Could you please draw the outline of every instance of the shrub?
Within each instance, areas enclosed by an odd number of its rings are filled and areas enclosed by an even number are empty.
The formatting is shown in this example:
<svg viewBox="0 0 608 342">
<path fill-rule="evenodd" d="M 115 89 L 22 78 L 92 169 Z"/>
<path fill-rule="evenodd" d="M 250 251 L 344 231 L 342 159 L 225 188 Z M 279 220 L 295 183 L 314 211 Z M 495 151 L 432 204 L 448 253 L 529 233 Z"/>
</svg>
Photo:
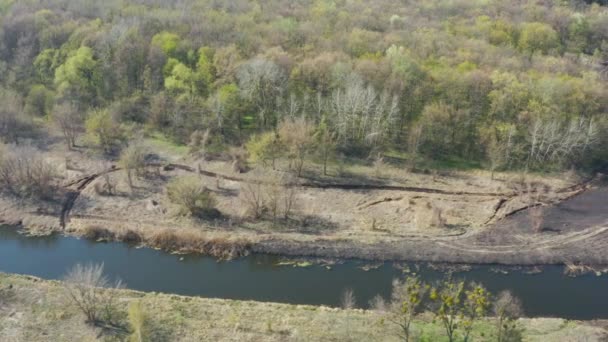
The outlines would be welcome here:
<svg viewBox="0 0 608 342">
<path fill-rule="evenodd" d="M 103 273 L 104 264 L 95 264 L 84 265 L 78 264 L 69 271 L 65 277 L 65 288 L 67 296 L 71 303 L 79 309 L 86 317 L 86 322 L 90 324 L 96 325 L 102 322 L 113 323 L 116 311 L 116 292 L 110 289 L 115 289 L 122 288 L 122 283 L 118 281 L 112 284 L 109 280 Z"/>
<path fill-rule="evenodd" d="M 173 179 L 167 186 L 167 195 L 170 201 L 178 206 L 180 214 L 201 217 L 213 217 L 218 215 L 218 211 L 215 209 L 216 201 L 214 197 L 210 191 L 200 183 L 199 179 L 192 176 Z"/>
<path fill-rule="evenodd" d="M 132 302 L 129 306 L 128 313 L 128 317 L 129 323 L 131 327 L 132 333 L 130 336 L 129 341 L 136 342 L 141 342 L 148 341 L 148 337 L 147 316 L 144 310 L 143 310 L 140 302 Z"/>
<path fill-rule="evenodd" d="M 111 112 L 106 109 L 101 110 L 94 110 L 86 120 L 85 125 L 87 134 L 92 138 L 94 142 L 102 148 L 104 152 L 109 154 L 115 150 L 117 146 L 121 144 L 124 137 L 123 134 L 122 128 L 115 119 Z"/>
<path fill-rule="evenodd" d="M 19 197 L 34 197 L 42 199 L 51 198 L 56 188 L 54 179 L 57 175 L 56 169 L 42 157 L 41 153 L 30 147 L 3 147 L 0 152 L 0 188 Z"/>
</svg>

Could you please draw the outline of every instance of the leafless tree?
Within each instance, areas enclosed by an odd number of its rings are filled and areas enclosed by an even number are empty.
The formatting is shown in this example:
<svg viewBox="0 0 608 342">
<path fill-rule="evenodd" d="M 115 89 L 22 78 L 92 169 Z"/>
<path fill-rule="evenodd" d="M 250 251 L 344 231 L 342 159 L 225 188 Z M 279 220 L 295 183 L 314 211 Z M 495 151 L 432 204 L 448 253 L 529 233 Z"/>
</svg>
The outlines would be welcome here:
<svg viewBox="0 0 608 342">
<path fill-rule="evenodd" d="M 410 129 L 410 133 L 408 139 L 408 143 L 409 163 L 408 167 L 411 172 L 416 168 L 416 164 L 418 156 L 419 149 L 423 139 L 423 126 L 420 124 L 416 124 Z"/>
<path fill-rule="evenodd" d="M 329 107 L 334 126 L 338 135 L 338 139 L 342 142 L 350 140 L 364 142 L 371 146 L 381 143 L 386 137 L 397 116 L 399 100 L 397 96 L 391 96 L 385 92 L 379 94 L 373 87 L 365 85 L 361 77 L 355 74 L 351 74 L 344 81 L 343 87 L 339 88 L 333 92 L 329 103 Z"/>
<path fill-rule="evenodd" d="M 103 274 L 104 264 L 91 264 L 87 265 L 77 264 L 69 271 L 64 278 L 66 286 L 65 287 L 66 294 L 71 303 L 77 307 L 86 317 L 86 322 L 95 325 L 103 322 L 108 323 L 112 323 L 116 307 L 116 297 L 114 289 L 122 288 L 123 284 L 119 281 L 113 283 Z"/>
<path fill-rule="evenodd" d="M 143 170 L 145 166 L 145 149 L 140 142 L 136 142 L 131 144 L 125 149 L 121 153 L 120 157 L 119 164 L 125 171 L 127 175 L 128 183 L 132 192 L 133 190 L 133 172 L 135 172 L 137 176 L 141 176 Z"/>
<path fill-rule="evenodd" d="M 523 315 L 523 310 L 521 302 L 517 297 L 513 296 L 511 292 L 507 291 L 502 291 L 497 297 L 494 302 L 494 307 L 493 309 L 496 321 L 497 337 L 497 342 L 504 342 L 521 341 L 521 331 L 517 326 L 517 319 Z"/>
<path fill-rule="evenodd" d="M 16 143 L 19 137 L 26 129 L 25 114 L 21 102 L 20 96 L 12 91 L 8 90 L 0 89 L 0 103 L 3 103 L 0 107 L 0 136 L 6 143 Z"/>
<path fill-rule="evenodd" d="M 263 189 L 263 185 L 259 183 L 246 183 L 241 189 L 239 196 L 242 202 L 246 207 L 249 215 L 250 215 L 257 219 L 262 217 L 265 209 L 265 205 Z"/>
<path fill-rule="evenodd" d="M 532 125 L 529 131 L 527 148 L 528 154 L 526 166 L 529 167 L 534 164 L 539 165 L 545 162 L 563 162 L 576 155 L 585 152 L 599 142 L 599 133 L 597 125 L 593 119 L 587 119 L 581 118 L 567 122 L 560 122 L 556 120 L 549 121 L 541 119 L 537 119 Z"/>
<path fill-rule="evenodd" d="M 262 58 L 256 58 L 242 65 L 237 73 L 237 78 L 239 82 L 239 86 L 245 98 L 253 102 L 258 110 L 262 125 L 264 127 L 271 123 L 271 119 L 270 115 L 274 112 L 277 104 L 277 100 L 282 94 L 287 77 L 279 66 L 273 62 Z"/>
<path fill-rule="evenodd" d="M 341 305 L 343 309 L 352 309 L 356 307 L 356 298 L 353 290 L 349 288 L 343 292 L 341 299 Z"/>
<path fill-rule="evenodd" d="M 83 123 L 83 117 L 79 112 L 77 107 L 69 104 L 61 104 L 55 108 L 52 114 L 52 118 L 54 122 L 61 131 L 64 137 L 67 147 L 71 149 L 76 146 L 76 140 L 79 134 L 84 130 Z"/>
<path fill-rule="evenodd" d="M 305 161 L 309 153 L 313 146 L 314 140 L 314 127 L 312 123 L 301 117 L 297 118 L 289 118 L 282 121 L 279 126 L 278 131 L 279 137 L 281 141 L 287 148 L 289 152 L 289 157 L 296 175 L 300 178 Z"/>
</svg>

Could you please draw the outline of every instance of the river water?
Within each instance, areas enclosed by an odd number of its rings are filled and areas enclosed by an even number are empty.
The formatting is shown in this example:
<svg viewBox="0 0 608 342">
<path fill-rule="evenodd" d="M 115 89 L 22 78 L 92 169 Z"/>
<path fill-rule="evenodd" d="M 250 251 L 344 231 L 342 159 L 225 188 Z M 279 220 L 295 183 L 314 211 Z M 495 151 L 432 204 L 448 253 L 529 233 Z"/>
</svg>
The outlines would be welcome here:
<svg viewBox="0 0 608 342">
<path fill-rule="evenodd" d="M 0 272 L 26 274 L 48 279 L 59 279 L 76 263 L 104 263 L 106 273 L 109 277 L 122 279 L 130 289 L 210 297 L 305 304 L 339 306 L 341 294 L 347 289 L 353 289 L 360 307 L 366 307 L 369 300 L 378 294 L 389 299 L 392 279 L 404 276 L 402 264 L 384 263 L 368 271 L 363 270 L 364 262 L 351 260 L 328 267 L 320 265 L 306 267 L 276 266 L 282 259 L 268 255 L 255 255 L 228 262 L 217 262 L 214 258 L 195 255 L 174 255 L 147 248 L 136 248 L 123 243 L 101 243 L 58 235 L 43 237 L 27 237 L 17 233 L 14 228 L 2 227 L 0 231 Z M 546 266 L 541 273 L 531 275 L 514 269 L 507 274 L 497 273 L 492 266 L 475 266 L 471 271 L 454 273 L 453 278 L 481 283 L 494 293 L 508 289 L 521 299 L 527 316 L 553 316 L 574 319 L 608 318 L 608 277 L 589 274 L 574 278 L 563 275 L 563 268 L 558 266 Z M 432 282 L 444 278 L 445 274 L 426 265 L 412 265 L 405 266 L 426 281 Z"/>
</svg>

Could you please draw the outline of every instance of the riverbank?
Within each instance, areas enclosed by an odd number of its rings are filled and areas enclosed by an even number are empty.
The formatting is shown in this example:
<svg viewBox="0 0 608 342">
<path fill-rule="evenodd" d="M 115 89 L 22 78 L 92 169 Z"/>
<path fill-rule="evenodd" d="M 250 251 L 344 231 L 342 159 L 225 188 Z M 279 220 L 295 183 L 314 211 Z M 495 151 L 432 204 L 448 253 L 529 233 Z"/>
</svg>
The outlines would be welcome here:
<svg viewBox="0 0 608 342">
<path fill-rule="evenodd" d="M 516 265 L 569 264 L 602 265 L 608 264 L 608 255 L 604 252 L 608 243 L 608 188 L 589 186 L 576 190 L 567 200 L 545 207 L 544 232 L 530 231 L 527 212 L 522 210 L 481 228 L 467 230 L 463 233 L 445 236 L 429 235 L 396 235 L 380 231 L 350 231 L 332 230 L 308 233 L 279 229 L 255 229 L 242 224 L 229 226 L 181 218 L 136 214 L 131 219 L 119 212 L 90 209 L 94 202 L 90 197 L 80 198 L 79 207 L 73 209 L 65 228 L 61 227 L 56 214 L 59 209 L 51 206 L 42 209 L 38 204 L 19 203 L 0 197 L 0 223 L 17 225 L 29 234 L 38 235 L 57 233 L 86 238 L 96 241 L 119 241 L 161 249 L 170 252 L 207 254 L 223 259 L 230 259 L 253 253 L 299 256 L 364 259 L 369 260 L 422 261 L 452 263 Z M 147 200 L 122 198 L 125 211 L 141 205 Z M 97 211 L 96 215 L 81 212 Z"/>
<path fill-rule="evenodd" d="M 237 258 L 251 253 L 393 261 L 427 261 L 432 262 L 511 265 L 576 264 L 595 265 L 608 264 L 608 190 L 598 179 L 568 173 L 549 175 L 524 175 L 513 173 L 496 173 L 493 178 L 485 171 L 410 172 L 389 164 L 376 171 L 372 166 L 354 164 L 322 177 L 317 164 L 309 163 L 302 178 L 289 177 L 288 166 L 277 160 L 276 170 L 259 166 L 245 173 L 233 173 L 230 161 L 219 157 L 213 160 L 199 160 L 161 148 L 148 141 L 148 149 L 155 152 L 156 161 L 150 162 L 130 187 L 126 173 L 85 148 L 66 152 L 58 143 L 51 144 L 45 156 L 64 173 L 54 201 L 40 202 L 17 199 L 0 194 L 0 224 L 16 225 L 33 235 L 58 233 L 100 241 L 119 241 L 180 253 L 199 253 L 223 259 Z M 211 219 L 200 219 L 176 215 L 174 204 L 167 199 L 166 186 L 177 178 L 194 176 L 213 194 L 219 216 Z M 259 217 L 251 216 L 251 193 L 265 201 L 288 191 L 292 196 L 291 213 L 272 218 L 267 207 Z M 543 215 L 540 227 L 532 223 L 529 208 L 542 208 Z M 101 190 L 108 184 L 112 184 L 112 195 Z"/>
<path fill-rule="evenodd" d="M 364 310 L 346 310 L 324 307 L 243 301 L 212 299 L 123 290 L 119 290 L 119 306 L 124 312 L 131 301 L 140 301 L 149 318 L 149 325 L 154 341 L 384 341 L 398 341 L 396 329 L 390 325 L 381 323 L 382 314 L 374 311 Z M 0 303 L 0 340 L 13 342 L 30 341 L 76 341 L 115 340 L 106 335 L 100 335 L 102 330 L 88 327 L 77 309 L 67 304 L 61 282 L 42 280 L 38 278 L 0 273 L 0 288 L 7 299 Z M 526 341 L 602 341 L 606 336 L 605 321 L 569 321 L 556 318 L 520 319 Z M 432 322 L 432 317 L 424 315 L 416 323 L 416 327 L 421 329 L 432 341 L 442 341 L 442 331 L 439 325 Z M 491 340 L 492 321 L 485 321 L 476 328 L 476 341 Z"/>
</svg>

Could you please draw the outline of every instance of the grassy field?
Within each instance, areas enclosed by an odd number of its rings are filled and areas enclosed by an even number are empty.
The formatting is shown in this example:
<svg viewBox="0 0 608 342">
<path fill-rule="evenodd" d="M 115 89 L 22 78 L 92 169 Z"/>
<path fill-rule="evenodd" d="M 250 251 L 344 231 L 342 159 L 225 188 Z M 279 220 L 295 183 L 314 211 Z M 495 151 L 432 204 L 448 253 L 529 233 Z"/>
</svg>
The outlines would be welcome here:
<svg viewBox="0 0 608 342">
<path fill-rule="evenodd" d="M 379 312 L 358 310 L 346 310 L 322 307 L 187 297 L 173 295 L 120 290 L 119 298 L 120 311 L 125 313 L 121 320 L 128 327 L 126 312 L 130 302 L 139 301 L 147 317 L 146 328 L 150 333 L 149 341 L 398 341 L 396 328 L 383 321 L 383 314 Z M 24 276 L 0 274 L 0 292 L 4 299 L 0 299 L 0 340 L 5 342 L 40 341 L 115 341 L 128 340 L 128 331 L 118 333 L 87 326 L 84 322 L 84 318 L 75 307 L 69 305 L 61 283 Z M 524 330 L 524 341 L 600 341 L 607 336 L 601 322 L 576 322 L 553 318 L 521 319 L 519 323 Z M 446 341 L 440 325 L 433 322 L 431 315 L 426 315 L 417 320 L 415 329 L 421 332 L 421 341 Z M 476 325 L 474 341 L 494 341 L 493 322 L 489 320 Z"/>
</svg>

